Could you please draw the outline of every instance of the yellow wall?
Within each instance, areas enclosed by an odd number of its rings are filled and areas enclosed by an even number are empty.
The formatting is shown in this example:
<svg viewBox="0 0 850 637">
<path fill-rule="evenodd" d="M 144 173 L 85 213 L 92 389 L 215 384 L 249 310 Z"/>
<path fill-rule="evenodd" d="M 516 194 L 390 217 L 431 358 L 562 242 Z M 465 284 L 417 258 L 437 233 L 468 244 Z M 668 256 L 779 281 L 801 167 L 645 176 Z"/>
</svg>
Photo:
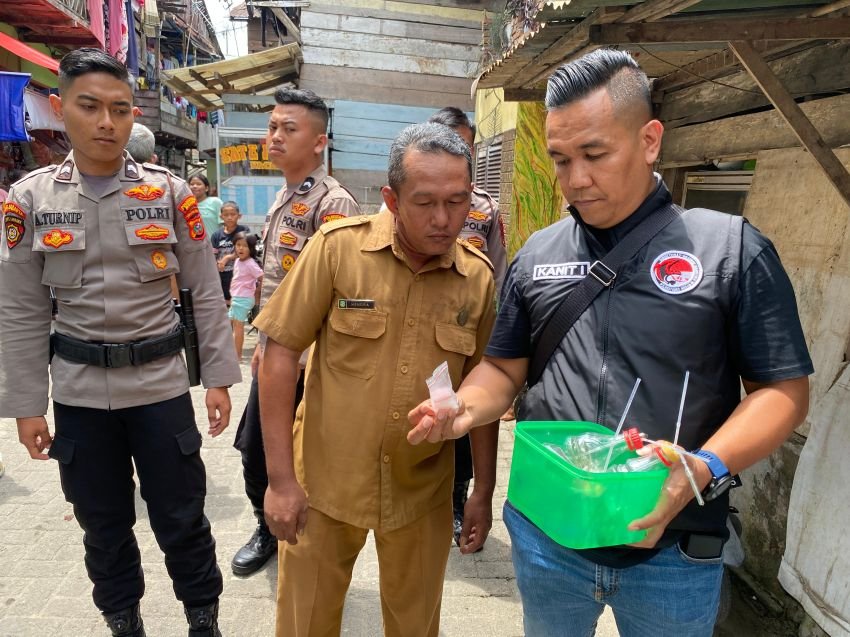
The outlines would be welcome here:
<svg viewBox="0 0 850 637">
<path fill-rule="evenodd" d="M 476 142 L 489 139 L 506 131 L 516 128 L 519 102 L 505 102 L 502 88 L 483 89 L 476 92 L 475 123 L 478 128 Z"/>
<path fill-rule="evenodd" d="M 30 73 L 32 76 L 31 83 L 36 83 L 46 87 L 53 88 L 58 87 L 58 77 L 50 71 L 42 67 L 22 59 L 16 56 L 4 49 L 0 47 L 0 66 L 9 71 L 15 72 Z M 18 39 L 17 31 L 11 26 L 4 23 L 0 23 L 0 31 L 14 38 Z M 31 47 L 49 56 L 52 55 L 46 46 L 38 44 L 27 44 Z"/>
</svg>

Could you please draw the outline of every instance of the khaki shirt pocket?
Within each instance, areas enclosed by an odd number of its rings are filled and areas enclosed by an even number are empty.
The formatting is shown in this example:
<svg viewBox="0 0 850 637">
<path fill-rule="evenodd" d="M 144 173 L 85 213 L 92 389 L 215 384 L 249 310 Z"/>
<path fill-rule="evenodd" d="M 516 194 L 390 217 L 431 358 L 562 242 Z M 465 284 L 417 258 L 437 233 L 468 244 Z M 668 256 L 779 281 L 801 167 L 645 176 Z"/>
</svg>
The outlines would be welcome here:
<svg viewBox="0 0 850 637">
<path fill-rule="evenodd" d="M 444 351 L 452 379 L 460 379 L 467 358 L 473 356 L 476 350 L 476 330 L 449 323 L 437 322 L 435 326 L 435 335 L 438 346 Z"/>
<path fill-rule="evenodd" d="M 175 231 L 171 222 L 157 220 L 141 223 L 125 224 L 125 234 L 132 253 L 141 282 L 146 282 L 160 279 L 179 272 L 179 264 L 177 258 L 172 249 L 172 244 L 177 243 Z"/>
<path fill-rule="evenodd" d="M 85 228 L 78 227 L 66 228 L 52 226 L 36 230 L 32 251 L 44 253 L 45 260 L 42 276 L 42 284 L 56 288 L 79 288 L 82 284 L 82 274 L 85 249 Z"/>
<path fill-rule="evenodd" d="M 382 337 L 386 330 L 387 314 L 375 310 L 353 309 L 341 309 L 335 306 L 331 311 L 329 317 L 327 364 L 333 370 L 367 380 L 374 377 L 383 342 Z"/>
</svg>

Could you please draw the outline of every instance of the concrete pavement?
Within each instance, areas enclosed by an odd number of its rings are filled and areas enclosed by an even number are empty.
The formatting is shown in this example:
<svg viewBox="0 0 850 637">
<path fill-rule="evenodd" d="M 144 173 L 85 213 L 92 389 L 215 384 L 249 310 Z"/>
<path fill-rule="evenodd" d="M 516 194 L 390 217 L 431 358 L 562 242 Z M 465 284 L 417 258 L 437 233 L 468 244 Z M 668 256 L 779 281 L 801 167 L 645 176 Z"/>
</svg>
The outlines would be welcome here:
<svg viewBox="0 0 850 637">
<path fill-rule="evenodd" d="M 13 420 L 0 420 L 0 446 L 7 472 L 0 480 L 0 637 L 91 636 L 109 635 L 91 599 L 91 587 L 83 564 L 82 533 L 61 491 L 56 463 L 31 460 L 18 440 Z M 220 622 L 225 637 L 267 637 L 273 634 L 277 568 L 274 560 L 251 578 L 234 577 L 229 568 L 229 559 L 251 534 L 255 525 L 243 488 L 239 454 L 231 445 L 238 418 L 247 399 L 249 384 L 245 381 L 231 390 L 234 412 L 230 428 L 216 440 L 204 435 L 203 457 L 207 467 L 208 489 L 206 512 L 211 521 L 224 581 Z M 499 446 L 498 483 L 494 500 L 494 527 L 482 553 L 463 557 L 453 548 L 449 560 L 443 598 L 441 635 L 448 637 L 516 637 L 523 634 L 520 602 L 511 563 L 509 538 L 501 519 L 501 506 L 506 494 L 513 440 L 513 423 L 503 423 Z M 175 637 L 187 634 L 181 606 L 175 598 L 137 489 L 137 532 L 146 578 L 146 592 L 141 605 L 149 637 Z M 342 635 L 354 637 L 373 637 L 382 634 L 377 561 L 372 536 L 358 560 L 346 603 Z M 617 637 L 613 617 L 606 611 L 597 630 L 598 637 Z M 202 390 L 192 389 L 198 423 L 206 422 Z M 248 378 L 251 371 L 243 365 L 243 377 Z"/>
</svg>

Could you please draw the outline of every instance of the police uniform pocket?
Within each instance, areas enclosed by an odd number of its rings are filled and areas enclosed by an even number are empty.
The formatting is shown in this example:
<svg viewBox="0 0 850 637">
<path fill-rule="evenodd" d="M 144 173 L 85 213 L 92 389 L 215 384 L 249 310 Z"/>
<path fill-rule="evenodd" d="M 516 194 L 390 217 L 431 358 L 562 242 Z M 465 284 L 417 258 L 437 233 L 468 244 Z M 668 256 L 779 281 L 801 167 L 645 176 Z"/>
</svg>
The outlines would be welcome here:
<svg viewBox="0 0 850 637">
<path fill-rule="evenodd" d="M 382 337 L 386 330 L 387 314 L 379 311 L 359 309 L 341 309 L 336 307 L 331 310 L 329 318 L 327 362 L 329 368 L 363 379 L 372 378 L 376 371 L 377 363 L 383 342 Z"/>
<path fill-rule="evenodd" d="M 179 271 L 179 265 L 176 257 L 170 245 L 177 242 L 173 226 L 169 223 L 156 220 L 149 222 L 125 224 L 125 234 L 132 251 L 141 282 L 146 282 L 164 278 Z"/>
<path fill-rule="evenodd" d="M 56 460 L 64 465 L 69 465 L 73 459 L 75 448 L 75 441 L 56 435 L 53 438 L 48 454 L 49 457 Z"/>
<path fill-rule="evenodd" d="M 460 378 L 466 359 L 474 354 L 476 349 L 476 330 L 449 323 L 437 322 L 435 326 L 435 337 L 440 348 L 446 352 L 445 358 L 448 363 L 451 376 L 454 380 Z"/>
<path fill-rule="evenodd" d="M 85 228 L 72 228 L 50 227 L 37 230 L 32 251 L 44 253 L 45 259 L 42 277 L 42 284 L 58 288 L 77 288 L 81 287 L 83 263 L 85 246 Z"/>
<path fill-rule="evenodd" d="M 175 436 L 179 448 L 182 455 L 189 456 L 199 452 L 202 446 L 202 437 L 196 426 L 192 426 Z"/>
</svg>

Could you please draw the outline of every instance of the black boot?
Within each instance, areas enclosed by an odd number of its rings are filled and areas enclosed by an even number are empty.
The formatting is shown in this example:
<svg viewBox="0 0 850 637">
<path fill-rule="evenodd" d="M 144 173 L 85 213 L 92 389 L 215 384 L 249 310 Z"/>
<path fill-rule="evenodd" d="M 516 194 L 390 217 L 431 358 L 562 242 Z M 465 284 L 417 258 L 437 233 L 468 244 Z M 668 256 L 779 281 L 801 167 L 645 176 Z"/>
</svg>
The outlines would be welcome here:
<svg viewBox="0 0 850 637">
<path fill-rule="evenodd" d="M 467 501 L 467 495 L 469 484 L 469 480 L 454 483 L 452 498 L 453 508 L 453 534 L 456 545 L 460 548 L 460 543 L 464 514 L 464 508 Z"/>
<path fill-rule="evenodd" d="M 218 601 L 208 605 L 199 607 L 185 607 L 184 610 L 189 626 L 188 637 L 222 637 L 217 623 L 219 606 Z"/>
<path fill-rule="evenodd" d="M 231 562 L 232 572 L 237 575 L 246 576 L 259 570 L 271 557 L 277 553 L 278 541 L 271 533 L 262 517 L 258 516 L 259 521 L 256 529 L 247 543 L 237 551 Z"/>
<path fill-rule="evenodd" d="M 115 613 L 103 613 L 103 616 L 110 630 L 113 637 L 146 637 L 142 619 L 140 615 L 140 608 L 138 602 L 135 606 Z"/>
</svg>

